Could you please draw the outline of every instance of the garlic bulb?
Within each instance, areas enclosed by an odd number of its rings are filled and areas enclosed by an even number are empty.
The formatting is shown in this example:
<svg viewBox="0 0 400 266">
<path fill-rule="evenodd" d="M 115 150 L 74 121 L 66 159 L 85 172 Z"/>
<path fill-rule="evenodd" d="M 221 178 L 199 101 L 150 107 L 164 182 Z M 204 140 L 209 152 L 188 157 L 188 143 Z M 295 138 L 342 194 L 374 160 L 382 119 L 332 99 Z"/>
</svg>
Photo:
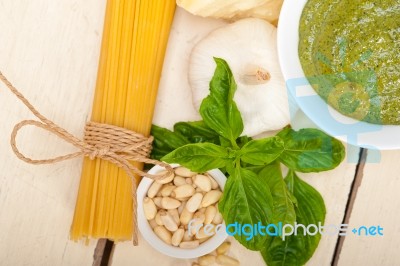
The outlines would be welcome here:
<svg viewBox="0 0 400 266">
<path fill-rule="evenodd" d="M 235 20 L 252 17 L 264 19 L 276 25 L 283 0 L 177 0 L 178 5 L 193 14 L 205 17 L 221 18 L 231 20 Z"/>
<path fill-rule="evenodd" d="M 266 131 L 281 129 L 290 122 L 289 107 L 285 82 L 280 69 L 277 53 L 276 34 L 276 28 L 265 20 L 251 18 L 242 20 L 215 30 L 196 45 L 192 52 L 189 67 L 189 82 L 191 86 L 194 106 L 198 111 L 202 101 L 209 93 L 209 83 L 215 71 L 215 63 L 212 57 L 219 57 L 226 60 L 231 69 L 237 84 L 237 90 L 234 98 L 242 115 L 244 126 L 244 135 L 253 136 Z"/>
</svg>

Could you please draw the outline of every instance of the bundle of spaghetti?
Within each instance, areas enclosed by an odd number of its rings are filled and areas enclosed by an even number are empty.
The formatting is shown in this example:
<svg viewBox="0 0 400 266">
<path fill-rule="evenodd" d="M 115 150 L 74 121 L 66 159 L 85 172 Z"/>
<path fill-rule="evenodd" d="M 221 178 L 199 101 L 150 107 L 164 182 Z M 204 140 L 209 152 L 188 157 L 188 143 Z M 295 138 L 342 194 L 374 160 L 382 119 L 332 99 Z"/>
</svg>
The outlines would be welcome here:
<svg viewBox="0 0 400 266">
<path fill-rule="evenodd" d="M 148 136 L 150 132 L 156 97 L 166 48 L 175 8 L 175 0 L 108 0 L 107 4 L 100 59 L 91 120 L 97 122 L 123 127 Z M 132 221 L 137 218 L 132 216 L 132 182 L 128 177 L 125 171 L 106 161 L 99 159 L 92 160 L 84 159 L 82 173 L 70 235 L 72 240 L 84 239 L 87 243 L 90 238 L 106 238 L 117 241 L 131 240 L 133 232 Z M 143 167 L 138 163 L 134 163 L 138 167 Z"/>
</svg>

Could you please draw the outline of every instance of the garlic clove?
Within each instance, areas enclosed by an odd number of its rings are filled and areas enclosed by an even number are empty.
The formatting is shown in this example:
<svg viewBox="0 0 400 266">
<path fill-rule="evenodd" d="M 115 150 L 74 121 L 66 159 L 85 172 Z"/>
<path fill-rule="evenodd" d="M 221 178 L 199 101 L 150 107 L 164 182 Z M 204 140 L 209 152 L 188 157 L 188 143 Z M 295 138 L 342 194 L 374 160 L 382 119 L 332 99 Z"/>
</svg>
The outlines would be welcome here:
<svg viewBox="0 0 400 266">
<path fill-rule="evenodd" d="M 241 20 L 218 29 L 212 32 L 195 46 L 190 57 L 189 72 L 189 81 L 192 91 L 194 107 L 198 110 L 202 101 L 209 93 L 209 82 L 214 74 L 215 64 L 213 57 L 219 57 L 226 60 L 231 69 L 237 85 L 237 89 L 234 99 L 242 115 L 244 126 L 243 135 L 254 136 L 266 131 L 278 130 L 290 123 L 289 105 L 285 81 L 280 69 L 277 52 L 276 28 L 269 23 L 260 19 L 251 18 Z"/>
</svg>

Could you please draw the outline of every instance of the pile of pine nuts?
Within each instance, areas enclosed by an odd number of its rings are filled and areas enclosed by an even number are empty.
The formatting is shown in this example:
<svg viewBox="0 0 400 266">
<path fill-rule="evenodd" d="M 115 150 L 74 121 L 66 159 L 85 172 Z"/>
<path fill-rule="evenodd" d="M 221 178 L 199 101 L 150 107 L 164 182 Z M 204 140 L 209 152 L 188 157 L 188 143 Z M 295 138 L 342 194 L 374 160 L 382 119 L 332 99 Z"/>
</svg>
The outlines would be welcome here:
<svg viewBox="0 0 400 266">
<path fill-rule="evenodd" d="M 225 254 L 229 253 L 228 252 L 230 248 L 231 244 L 230 242 L 224 242 L 213 252 L 209 254 L 199 257 L 197 261 L 192 264 L 192 266 L 205 266 L 212 265 L 215 263 L 226 266 L 236 266 L 240 265 L 239 261 Z"/>
<path fill-rule="evenodd" d="M 217 204 L 223 194 L 217 182 L 208 173 L 202 174 L 195 173 L 184 167 L 177 167 L 171 175 L 161 180 L 157 180 L 152 183 L 143 202 L 143 207 L 145 216 L 156 235 L 167 244 L 185 249 L 190 249 L 198 247 L 201 243 L 205 242 L 215 234 L 216 226 L 223 222 L 222 216 L 218 211 Z M 191 230 L 188 230 L 189 226 Z"/>
</svg>

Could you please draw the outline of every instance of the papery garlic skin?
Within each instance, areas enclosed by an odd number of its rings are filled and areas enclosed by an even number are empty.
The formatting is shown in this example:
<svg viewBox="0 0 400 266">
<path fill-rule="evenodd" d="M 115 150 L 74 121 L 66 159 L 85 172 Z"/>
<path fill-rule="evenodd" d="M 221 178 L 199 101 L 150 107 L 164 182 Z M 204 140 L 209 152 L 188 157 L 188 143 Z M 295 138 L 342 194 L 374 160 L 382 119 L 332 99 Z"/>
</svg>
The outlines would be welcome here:
<svg viewBox="0 0 400 266">
<path fill-rule="evenodd" d="M 241 20 L 218 29 L 212 32 L 195 46 L 192 52 L 189 65 L 189 82 L 192 90 L 193 104 L 198 111 L 202 101 L 209 93 L 209 84 L 215 70 L 215 63 L 213 57 L 223 58 L 230 66 L 237 85 L 237 89 L 234 99 L 242 115 L 244 126 L 243 135 L 254 136 L 266 131 L 281 129 L 290 123 L 289 105 L 285 81 L 281 72 L 278 60 L 276 33 L 276 28 L 265 20 L 251 18 Z"/>
<path fill-rule="evenodd" d="M 259 18 L 264 19 L 276 25 L 277 23 L 283 0 L 177 0 L 177 5 L 185 9 L 192 14 L 204 17 L 209 17 L 226 19 L 232 21 L 244 18 Z"/>
</svg>

